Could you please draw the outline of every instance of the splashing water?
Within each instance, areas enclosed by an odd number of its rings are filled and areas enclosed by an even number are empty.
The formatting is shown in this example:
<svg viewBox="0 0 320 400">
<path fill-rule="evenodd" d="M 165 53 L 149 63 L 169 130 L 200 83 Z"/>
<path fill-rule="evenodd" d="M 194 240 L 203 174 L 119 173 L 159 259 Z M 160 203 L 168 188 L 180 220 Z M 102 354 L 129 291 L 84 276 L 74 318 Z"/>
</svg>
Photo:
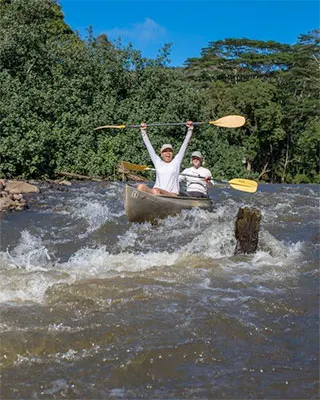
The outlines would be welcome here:
<svg viewBox="0 0 320 400">
<path fill-rule="evenodd" d="M 1 350 L 0 355 L 3 374 L 2 395 L 6 398 L 166 398 L 313 398 L 317 397 L 318 341 L 318 290 L 317 279 L 319 254 L 318 187 L 310 185 L 301 186 L 261 185 L 257 194 L 250 195 L 227 189 L 214 189 L 211 194 L 214 205 L 214 213 L 193 209 L 160 221 L 157 225 L 129 223 L 124 212 L 122 183 L 102 186 L 98 183 L 77 183 L 65 192 L 51 191 L 25 212 L 8 214 L 2 219 L 0 251 Z M 239 207 L 246 206 L 260 208 L 262 216 L 258 251 L 252 255 L 235 255 L 234 223 Z"/>
</svg>

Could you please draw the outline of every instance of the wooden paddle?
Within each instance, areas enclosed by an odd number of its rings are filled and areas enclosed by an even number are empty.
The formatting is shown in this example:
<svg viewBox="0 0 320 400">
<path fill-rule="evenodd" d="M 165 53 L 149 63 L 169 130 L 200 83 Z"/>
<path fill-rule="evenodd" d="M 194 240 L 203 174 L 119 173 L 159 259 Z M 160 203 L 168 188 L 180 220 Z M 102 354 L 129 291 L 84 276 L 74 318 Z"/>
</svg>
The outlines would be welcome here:
<svg viewBox="0 0 320 400">
<path fill-rule="evenodd" d="M 220 181 L 212 179 L 212 182 L 218 183 L 229 184 L 233 189 L 250 193 L 254 193 L 256 192 L 258 187 L 258 183 L 252 180 L 239 178 L 235 178 L 228 181 Z M 124 168 L 136 171 L 145 171 L 150 170 L 154 171 L 156 170 L 145 165 L 138 165 L 123 161 L 122 164 Z M 183 176 L 195 177 L 203 179 L 205 179 L 205 177 L 199 175 L 199 176 L 183 174 L 179 174 Z"/>
<path fill-rule="evenodd" d="M 214 125 L 219 127 L 232 128 L 236 128 L 240 127 L 244 125 L 246 121 L 243 116 L 235 115 L 231 115 L 220 118 L 214 121 L 204 122 L 193 122 L 193 125 L 200 125 L 207 124 Z M 107 125 L 94 128 L 94 130 L 109 128 L 121 129 L 130 128 L 140 128 L 140 124 L 131 124 L 127 125 L 121 124 L 123 125 Z M 153 126 L 165 126 L 184 125 L 187 123 L 183 122 L 169 122 L 167 123 L 155 123 L 147 124 L 148 127 Z"/>
</svg>

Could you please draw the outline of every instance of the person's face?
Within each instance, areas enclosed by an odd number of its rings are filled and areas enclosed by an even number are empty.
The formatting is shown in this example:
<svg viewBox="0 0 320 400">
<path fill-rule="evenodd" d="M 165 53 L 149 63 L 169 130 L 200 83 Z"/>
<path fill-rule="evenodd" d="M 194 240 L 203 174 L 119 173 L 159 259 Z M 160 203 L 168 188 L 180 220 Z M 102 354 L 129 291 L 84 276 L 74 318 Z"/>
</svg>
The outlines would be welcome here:
<svg viewBox="0 0 320 400">
<path fill-rule="evenodd" d="M 169 149 L 164 149 L 161 154 L 161 157 L 164 162 L 168 163 L 172 161 L 173 157 L 173 153 L 172 149 L 168 148 Z"/>
<path fill-rule="evenodd" d="M 200 158 L 196 157 L 192 157 L 192 163 L 195 168 L 199 168 L 201 165 L 202 160 Z"/>
</svg>

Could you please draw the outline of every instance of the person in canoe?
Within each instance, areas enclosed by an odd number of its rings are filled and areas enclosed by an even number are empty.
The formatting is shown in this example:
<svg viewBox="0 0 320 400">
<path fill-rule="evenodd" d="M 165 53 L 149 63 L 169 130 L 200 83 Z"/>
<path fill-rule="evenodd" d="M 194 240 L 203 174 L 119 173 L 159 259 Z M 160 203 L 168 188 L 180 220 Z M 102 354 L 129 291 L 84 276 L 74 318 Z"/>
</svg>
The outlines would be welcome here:
<svg viewBox="0 0 320 400">
<path fill-rule="evenodd" d="M 187 133 L 177 155 L 174 157 L 173 148 L 171 144 L 165 144 L 161 146 L 160 153 L 161 158 L 157 155 L 151 143 L 147 134 L 147 123 L 142 123 L 140 127 L 141 134 L 156 171 L 156 180 L 153 189 L 144 184 L 139 184 L 137 187 L 138 190 L 157 195 L 162 195 L 177 196 L 180 190 L 179 179 L 179 173 L 182 161 L 193 132 L 193 121 L 187 121 L 186 125 L 187 127 Z"/>
<path fill-rule="evenodd" d="M 208 189 L 212 184 L 212 175 L 209 169 L 203 167 L 204 159 L 200 151 L 194 151 L 191 156 L 192 167 L 184 169 L 181 173 L 179 177 L 180 182 L 186 182 L 186 195 L 192 197 L 196 197 L 203 198 L 208 197 Z"/>
</svg>

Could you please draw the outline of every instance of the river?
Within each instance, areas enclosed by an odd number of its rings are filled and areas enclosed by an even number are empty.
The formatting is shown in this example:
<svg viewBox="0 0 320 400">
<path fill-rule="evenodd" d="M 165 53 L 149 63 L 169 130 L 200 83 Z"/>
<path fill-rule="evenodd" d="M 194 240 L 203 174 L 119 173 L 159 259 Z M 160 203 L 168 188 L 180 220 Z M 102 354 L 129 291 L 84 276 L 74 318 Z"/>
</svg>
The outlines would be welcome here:
<svg viewBox="0 0 320 400">
<path fill-rule="evenodd" d="M 29 196 L 29 209 L 23 212 L 2 213 L 1 218 L 0 269 L 1 399 L 308 399 L 317 399 L 319 394 L 319 185 L 261 185 L 254 195 L 227 188 L 213 188 L 210 193 L 214 206 L 214 213 L 194 209 L 160 221 L 157 225 L 128 223 L 123 202 L 124 183 L 112 182 L 75 182 L 69 187 L 54 187 L 38 181 L 41 192 Z M 238 209 L 243 206 L 261 209 L 262 216 L 258 251 L 251 255 L 233 255 L 235 247 L 234 226 Z"/>
</svg>

